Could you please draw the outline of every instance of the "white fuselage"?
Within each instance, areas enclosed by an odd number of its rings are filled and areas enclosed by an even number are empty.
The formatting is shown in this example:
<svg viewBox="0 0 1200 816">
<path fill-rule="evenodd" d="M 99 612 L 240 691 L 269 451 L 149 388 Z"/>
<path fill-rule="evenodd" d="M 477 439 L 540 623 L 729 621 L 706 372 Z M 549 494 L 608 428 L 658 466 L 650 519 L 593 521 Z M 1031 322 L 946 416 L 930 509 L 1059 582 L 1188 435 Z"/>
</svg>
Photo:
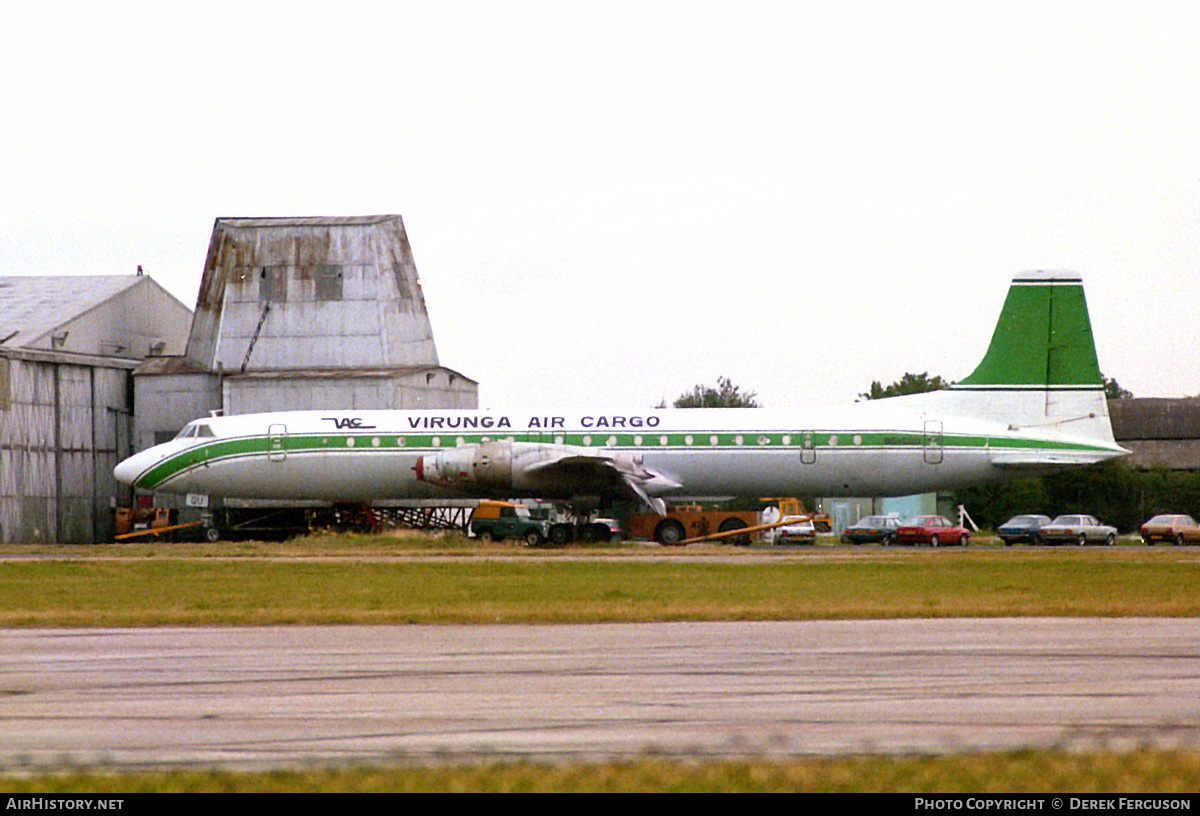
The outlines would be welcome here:
<svg viewBox="0 0 1200 816">
<path fill-rule="evenodd" d="M 303 411 L 212 418 L 191 423 L 192 434 L 136 454 L 117 467 L 117 478 L 143 489 L 255 499 L 316 499 L 329 500 L 432 499 L 463 496 L 568 498 L 581 494 L 609 492 L 604 475 L 590 468 L 576 476 L 578 464 L 617 459 L 649 475 L 641 482 L 647 494 L 659 496 L 898 495 L 948 489 L 1001 477 L 1099 461 L 1124 453 L 1114 444 L 1038 428 L 1018 429 L 996 422 L 908 409 L 901 399 L 806 410 L 730 409 L 677 409 L 644 411 L 635 414 L 460 411 Z M 443 458 L 457 451 L 486 452 L 506 443 L 511 452 L 513 476 L 508 485 L 487 482 L 467 465 L 449 476 Z M 537 471 L 535 463 L 551 455 L 571 460 L 555 471 Z"/>
</svg>

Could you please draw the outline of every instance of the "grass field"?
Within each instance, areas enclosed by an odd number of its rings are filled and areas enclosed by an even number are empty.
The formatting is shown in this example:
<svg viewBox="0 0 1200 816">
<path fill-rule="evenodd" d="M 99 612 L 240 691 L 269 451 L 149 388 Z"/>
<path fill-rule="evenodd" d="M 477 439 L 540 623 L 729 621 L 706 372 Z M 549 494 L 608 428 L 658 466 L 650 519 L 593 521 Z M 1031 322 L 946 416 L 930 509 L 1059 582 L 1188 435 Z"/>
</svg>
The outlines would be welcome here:
<svg viewBox="0 0 1200 816">
<path fill-rule="evenodd" d="M 1109 754 L 1063 754 L 1039 750 L 1003 754 L 936 757 L 848 757 L 803 759 L 787 762 L 683 762 L 648 757 L 640 761 L 605 764 L 487 763 L 425 767 L 357 767 L 259 773 L 235 773 L 220 771 L 184 771 L 111 775 L 87 771 L 21 778 L 0 776 L 0 787 L 5 793 L 268 792 L 286 793 L 395 792 L 557 792 L 890 793 L 1060 793 L 1085 794 L 1150 792 L 1194 796 L 1200 779 L 1200 754 L 1174 751 Z"/>
<path fill-rule="evenodd" d="M 511 623 L 1033 616 L 1200 616 L 1200 553 L 1188 547 L 902 549 L 821 547 L 783 552 L 729 547 L 677 550 L 620 547 L 539 551 L 501 545 L 485 549 L 459 542 L 378 538 L 301 541 L 274 545 L 113 545 L 55 558 L 14 558 L 0 562 L 0 626 L 84 626 Z"/>
<path fill-rule="evenodd" d="M 966 550 L 823 546 L 780 550 L 709 545 L 670 549 L 625 544 L 535 551 L 503 543 L 485 547 L 456 536 L 330 536 L 276 543 L 162 544 L 147 543 L 85 547 L 6 547 L 0 550 L 0 626 L 99 626 L 572 622 L 996 616 L 1200 616 L 1200 549 L 1128 545 L 1111 548 L 1007 548 L 977 541 Z M 10 792 L 259 791 L 618 791 L 1193 792 L 1200 789 L 1200 752 L 1147 750 L 1116 754 L 1077 755 L 1048 751 L 983 756 L 803 758 L 788 762 L 674 762 L 647 756 L 642 762 L 592 765 L 486 764 L 422 768 L 339 768 L 252 774 L 206 771 L 110 775 L 83 771 L 40 776 L 0 775 L 0 789 Z"/>
</svg>

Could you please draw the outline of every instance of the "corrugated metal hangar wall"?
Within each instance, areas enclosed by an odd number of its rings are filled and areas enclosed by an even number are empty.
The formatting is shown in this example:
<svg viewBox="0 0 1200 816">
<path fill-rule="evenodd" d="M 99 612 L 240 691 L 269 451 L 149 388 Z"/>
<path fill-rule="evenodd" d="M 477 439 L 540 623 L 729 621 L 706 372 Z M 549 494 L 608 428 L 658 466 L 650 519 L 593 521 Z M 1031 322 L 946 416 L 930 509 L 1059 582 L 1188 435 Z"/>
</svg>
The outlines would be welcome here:
<svg viewBox="0 0 1200 816">
<path fill-rule="evenodd" d="M 95 359 L 66 361 L 59 355 L 14 350 L 0 354 L 0 455 L 0 541 L 26 543 L 86 543 L 111 539 L 113 532 L 113 500 L 118 490 L 111 470 L 129 450 L 130 422 L 129 375 L 136 362 Z"/>
<path fill-rule="evenodd" d="M 119 490 L 111 469 L 131 451 L 132 369 L 148 354 L 181 353 L 192 313 L 148 276 L 124 276 L 0 277 L 0 543 L 87 543 L 111 540 L 114 528 L 113 508 Z"/>
</svg>

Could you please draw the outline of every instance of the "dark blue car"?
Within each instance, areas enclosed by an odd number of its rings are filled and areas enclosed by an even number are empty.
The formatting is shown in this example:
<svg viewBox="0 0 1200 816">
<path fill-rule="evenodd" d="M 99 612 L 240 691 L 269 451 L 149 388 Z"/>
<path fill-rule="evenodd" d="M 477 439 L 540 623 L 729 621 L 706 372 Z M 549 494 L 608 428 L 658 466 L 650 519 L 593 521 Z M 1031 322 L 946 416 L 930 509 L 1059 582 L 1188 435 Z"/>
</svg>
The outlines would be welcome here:
<svg viewBox="0 0 1200 816">
<path fill-rule="evenodd" d="M 1040 530 L 1051 522 L 1049 516 L 1031 514 L 1029 515 L 1019 515 L 1010 519 L 999 527 L 998 534 L 1007 547 L 1017 542 L 1023 542 L 1031 544 L 1038 544 L 1042 543 Z"/>
<path fill-rule="evenodd" d="M 841 540 L 845 543 L 859 544 L 870 543 L 881 543 L 886 546 L 895 543 L 896 531 L 902 522 L 898 516 L 876 515 L 864 517 L 854 524 L 845 528 Z"/>
</svg>

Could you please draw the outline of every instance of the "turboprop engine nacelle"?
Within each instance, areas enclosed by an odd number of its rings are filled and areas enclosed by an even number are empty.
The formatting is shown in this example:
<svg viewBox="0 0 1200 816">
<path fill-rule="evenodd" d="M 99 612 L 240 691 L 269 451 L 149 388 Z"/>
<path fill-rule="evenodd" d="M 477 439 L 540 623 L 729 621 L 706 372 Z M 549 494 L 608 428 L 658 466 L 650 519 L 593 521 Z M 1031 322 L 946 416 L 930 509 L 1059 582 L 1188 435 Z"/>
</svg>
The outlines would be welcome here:
<svg viewBox="0 0 1200 816">
<path fill-rule="evenodd" d="M 488 442 L 486 443 L 465 445 L 422 456 L 417 461 L 414 469 L 418 480 L 449 487 L 462 486 L 508 488 L 513 486 L 512 473 L 513 442 Z"/>
<path fill-rule="evenodd" d="M 658 512 L 663 512 L 662 502 L 652 499 L 651 495 L 679 488 L 679 483 L 645 467 L 640 457 L 623 452 L 534 443 L 497 441 L 461 446 L 420 457 L 414 467 L 418 480 L 443 486 L 468 495 L 495 495 L 534 494 L 544 497 L 573 497 L 583 494 L 600 494 L 623 483 L 631 495 L 636 496 Z"/>
</svg>

